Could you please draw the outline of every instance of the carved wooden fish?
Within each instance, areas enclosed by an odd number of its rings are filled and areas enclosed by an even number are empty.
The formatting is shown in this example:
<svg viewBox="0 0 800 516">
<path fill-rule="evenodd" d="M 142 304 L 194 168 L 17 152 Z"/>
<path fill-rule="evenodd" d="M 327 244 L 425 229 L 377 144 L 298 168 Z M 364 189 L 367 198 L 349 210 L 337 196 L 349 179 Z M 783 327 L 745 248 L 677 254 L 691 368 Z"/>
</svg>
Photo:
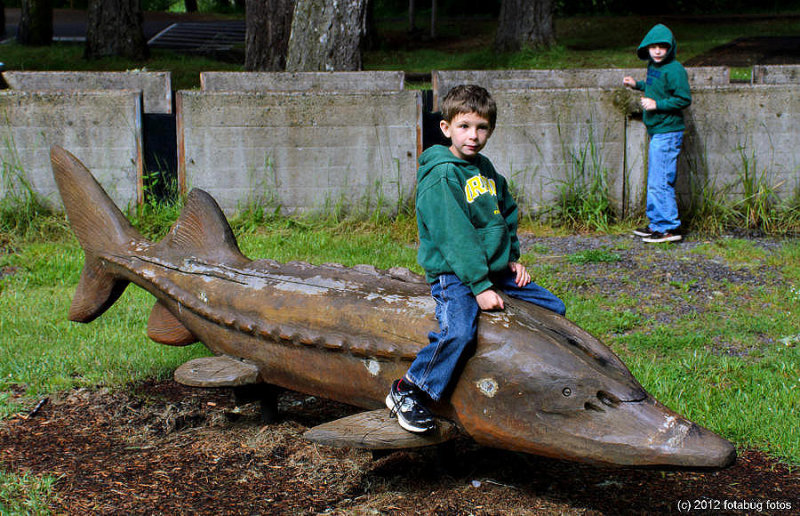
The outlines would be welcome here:
<svg viewBox="0 0 800 516">
<path fill-rule="evenodd" d="M 157 298 L 148 325 L 148 336 L 160 343 L 182 346 L 200 340 L 218 357 L 205 364 L 196 362 L 183 365 L 182 381 L 204 385 L 270 384 L 370 409 L 381 408 L 391 381 L 402 376 L 436 324 L 433 301 L 423 280 L 405 269 L 379 270 L 369 266 L 314 265 L 249 259 L 240 252 L 231 228 L 215 201 L 197 188 L 188 195 L 184 211 L 163 240 L 151 244 L 136 231 L 81 162 L 62 148 L 51 148 L 53 171 L 70 223 L 86 254 L 83 272 L 68 315 L 72 321 L 91 322 L 116 301 L 128 283 L 135 283 Z M 731 443 L 663 406 L 646 392 L 612 351 L 569 320 L 533 305 L 507 298 L 505 311 L 481 313 L 477 346 L 447 400 L 432 407 L 443 423 L 434 436 L 409 435 L 388 419 L 386 408 L 312 428 L 306 435 L 320 442 L 374 448 L 426 445 L 453 437 L 453 428 L 485 445 L 570 460 L 627 465 L 661 465 L 720 468 L 734 463 L 736 451 Z"/>
</svg>

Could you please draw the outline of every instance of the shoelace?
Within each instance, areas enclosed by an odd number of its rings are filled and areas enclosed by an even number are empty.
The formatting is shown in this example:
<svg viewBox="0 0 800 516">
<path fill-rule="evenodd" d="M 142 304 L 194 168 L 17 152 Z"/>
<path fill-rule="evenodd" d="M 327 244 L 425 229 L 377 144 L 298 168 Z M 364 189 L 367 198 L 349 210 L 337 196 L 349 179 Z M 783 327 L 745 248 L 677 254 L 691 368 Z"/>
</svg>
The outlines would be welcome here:
<svg viewBox="0 0 800 516">
<path fill-rule="evenodd" d="M 395 417 L 400 409 L 405 409 L 409 404 L 407 401 L 410 402 L 411 407 L 415 405 L 413 401 L 409 399 L 409 394 L 398 394 L 399 400 L 395 402 L 393 407 L 390 411 L 390 417 Z"/>
</svg>

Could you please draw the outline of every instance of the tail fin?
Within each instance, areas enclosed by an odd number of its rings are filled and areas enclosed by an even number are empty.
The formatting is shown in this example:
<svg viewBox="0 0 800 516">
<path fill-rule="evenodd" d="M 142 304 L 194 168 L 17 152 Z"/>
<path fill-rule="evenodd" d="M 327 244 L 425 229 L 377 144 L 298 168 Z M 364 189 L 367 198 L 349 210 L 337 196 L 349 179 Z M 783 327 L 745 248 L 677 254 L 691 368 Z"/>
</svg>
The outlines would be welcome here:
<svg viewBox="0 0 800 516">
<path fill-rule="evenodd" d="M 97 257 L 98 253 L 120 251 L 134 242 L 144 241 L 141 236 L 117 207 L 85 166 L 72 154 L 60 147 L 54 145 L 51 149 L 51 159 L 54 176 L 71 226 L 85 252 L 85 262 L 80 281 L 69 312 L 69 319 L 78 322 L 90 322 L 99 316 L 118 299 L 129 281 L 110 275 Z"/>
</svg>

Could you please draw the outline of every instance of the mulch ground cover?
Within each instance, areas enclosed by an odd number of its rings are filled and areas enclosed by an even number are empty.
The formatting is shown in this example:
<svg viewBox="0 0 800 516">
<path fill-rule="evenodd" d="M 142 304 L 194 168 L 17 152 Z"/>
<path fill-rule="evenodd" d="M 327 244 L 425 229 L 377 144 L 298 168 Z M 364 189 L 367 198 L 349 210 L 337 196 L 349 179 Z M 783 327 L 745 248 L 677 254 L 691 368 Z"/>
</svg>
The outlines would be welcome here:
<svg viewBox="0 0 800 516">
<path fill-rule="evenodd" d="M 300 513 L 430 514 L 646 514 L 676 511 L 685 504 L 719 514 L 790 513 L 800 510 L 800 473 L 754 450 L 744 450 L 733 467 L 717 471 L 700 471 L 597 467 L 484 448 L 465 440 L 457 441 L 448 454 L 431 449 L 414 452 L 402 451 L 379 457 L 361 450 L 344 450 L 318 446 L 301 438 L 306 427 L 354 412 L 352 407 L 287 391 L 279 398 L 283 422 L 262 426 L 256 404 L 235 407 L 232 391 L 195 389 L 167 381 L 148 381 L 113 392 L 106 390 L 74 390 L 50 399 L 35 415 L 13 418 L 0 427 L 0 464 L 14 471 L 57 476 L 55 514 L 277 514 Z M 736 510 L 735 502 L 752 510 Z"/>
</svg>

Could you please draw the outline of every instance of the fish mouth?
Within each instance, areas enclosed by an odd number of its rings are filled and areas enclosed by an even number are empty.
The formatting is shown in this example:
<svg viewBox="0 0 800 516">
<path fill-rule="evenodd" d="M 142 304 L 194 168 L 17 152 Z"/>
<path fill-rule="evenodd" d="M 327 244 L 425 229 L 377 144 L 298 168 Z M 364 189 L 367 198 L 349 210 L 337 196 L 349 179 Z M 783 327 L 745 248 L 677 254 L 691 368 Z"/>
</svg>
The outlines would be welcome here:
<svg viewBox="0 0 800 516">
<path fill-rule="evenodd" d="M 583 412 L 572 417 L 556 416 L 549 426 L 557 426 L 560 432 L 573 436 L 565 439 L 565 446 L 559 447 L 563 453 L 557 456 L 579 461 L 636 466 L 668 466 L 698 468 L 723 468 L 732 465 L 736 458 L 736 450 L 732 443 L 701 426 L 672 411 L 648 395 L 644 400 L 619 402 L 604 408 L 587 404 Z"/>
</svg>

